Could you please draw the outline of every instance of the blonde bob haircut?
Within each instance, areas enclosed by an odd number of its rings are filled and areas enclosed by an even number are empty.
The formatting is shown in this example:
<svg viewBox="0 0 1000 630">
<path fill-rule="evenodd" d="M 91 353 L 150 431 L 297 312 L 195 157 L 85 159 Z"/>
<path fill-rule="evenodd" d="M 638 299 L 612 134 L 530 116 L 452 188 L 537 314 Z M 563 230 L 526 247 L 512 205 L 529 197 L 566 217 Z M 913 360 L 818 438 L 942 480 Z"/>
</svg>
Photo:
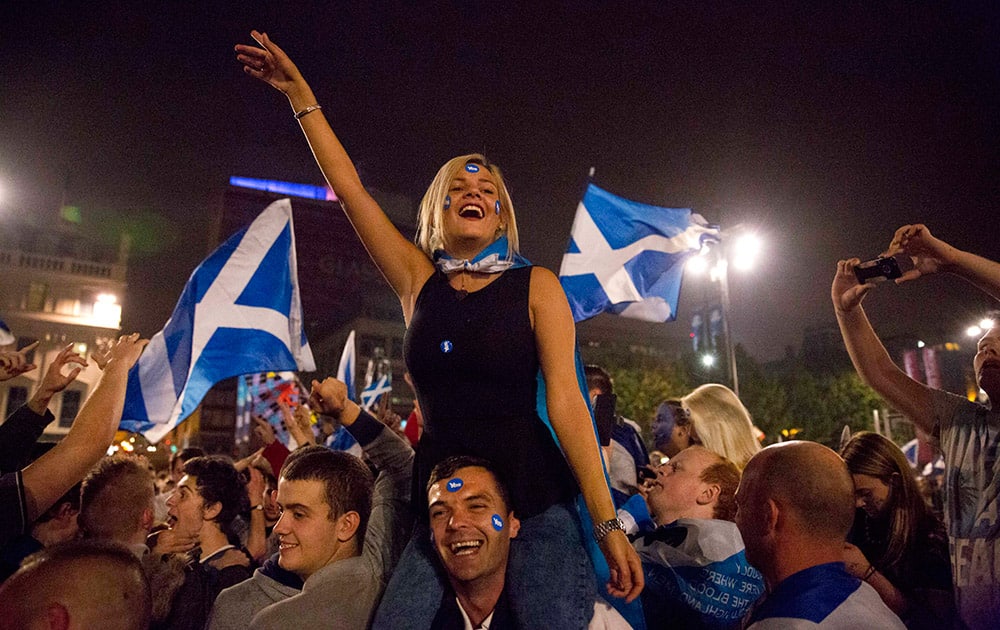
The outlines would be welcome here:
<svg viewBox="0 0 1000 630">
<path fill-rule="evenodd" d="M 681 399 L 682 406 L 690 412 L 690 422 L 693 432 L 692 439 L 706 448 L 729 459 L 742 471 L 751 457 L 761 449 L 753 428 L 752 420 L 748 411 L 733 391 L 721 384 L 706 384 L 697 388 Z"/>
<path fill-rule="evenodd" d="M 500 221 L 501 228 L 497 236 L 506 235 L 509 242 L 507 258 L 511 259 L 519 250 L 519 241 L 513 204 L 503 178 L 500 168 L 491 162 L 482 154 L 469 154 L 452 158 L 440 168 L 427 190 L 420 204 L 415 242 L 424 253 L 432 258 L 435 251 L 444 249 L 444 236 L 442 228 L 445 199 L 448 193 L 452 180 L 470 163 L 479 165 L 487 169 L 494 178 L 497 188 L 497 193 L 501 204 Z"/>
</svg>

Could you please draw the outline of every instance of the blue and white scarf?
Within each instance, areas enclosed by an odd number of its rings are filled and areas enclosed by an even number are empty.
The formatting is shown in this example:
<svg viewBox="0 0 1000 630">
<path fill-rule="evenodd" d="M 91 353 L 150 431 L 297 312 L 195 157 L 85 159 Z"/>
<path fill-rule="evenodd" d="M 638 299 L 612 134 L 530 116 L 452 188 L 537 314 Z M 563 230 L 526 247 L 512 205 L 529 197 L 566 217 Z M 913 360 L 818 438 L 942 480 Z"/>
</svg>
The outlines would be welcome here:
<svg viewBox="0 0 1000 630">
<path fill-rule="evenodd" d="M 506 236 L 501 236 L 471 259 L 455 259 L 443 250 L 436 250 L 433 255 L 433 260 L 436 267 L 446 274 L 461 271 L 468 271 L 491 274 L 500 273 L 509 269 L 531 266 L 530 262 L 519 254 L 515 253 L 508 259 L 509 243 Z"/>
</svg>

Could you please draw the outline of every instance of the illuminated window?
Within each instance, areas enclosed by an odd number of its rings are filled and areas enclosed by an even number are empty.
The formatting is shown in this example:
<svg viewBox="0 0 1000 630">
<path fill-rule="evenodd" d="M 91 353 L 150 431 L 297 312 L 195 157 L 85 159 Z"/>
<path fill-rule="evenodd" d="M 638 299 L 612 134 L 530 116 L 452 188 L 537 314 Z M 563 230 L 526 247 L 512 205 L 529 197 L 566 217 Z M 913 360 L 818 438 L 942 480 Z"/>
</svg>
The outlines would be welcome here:
<svg viewBox="0 0 1000 630">
<path fill-rule="evenodd" d="M 25 309 L 31 311 L 44 311 L 49 288 L 47 284 L 36 282 L 32 282 L 29 287 L 28 293 L 26 298 Z"/>
</svg>

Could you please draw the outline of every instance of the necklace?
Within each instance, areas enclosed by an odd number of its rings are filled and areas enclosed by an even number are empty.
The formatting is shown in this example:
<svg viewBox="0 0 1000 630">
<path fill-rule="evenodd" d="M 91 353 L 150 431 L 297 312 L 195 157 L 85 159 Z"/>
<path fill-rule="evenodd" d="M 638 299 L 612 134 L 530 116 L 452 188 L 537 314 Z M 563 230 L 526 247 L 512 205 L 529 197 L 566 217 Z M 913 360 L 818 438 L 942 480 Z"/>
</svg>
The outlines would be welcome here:
<svg viewBox="0 0 1000 630">
<path fill-rule="evenodd" d="M 455 295 L 456 299 L 460 301 L 465 299 L 469 293 L 466 289 L 466 276 L 467 272 L 463 269 L 459 274 L 461 279 L 461 284 L 460 288 L 456 290 L 456 294 Z"/>
</svg>

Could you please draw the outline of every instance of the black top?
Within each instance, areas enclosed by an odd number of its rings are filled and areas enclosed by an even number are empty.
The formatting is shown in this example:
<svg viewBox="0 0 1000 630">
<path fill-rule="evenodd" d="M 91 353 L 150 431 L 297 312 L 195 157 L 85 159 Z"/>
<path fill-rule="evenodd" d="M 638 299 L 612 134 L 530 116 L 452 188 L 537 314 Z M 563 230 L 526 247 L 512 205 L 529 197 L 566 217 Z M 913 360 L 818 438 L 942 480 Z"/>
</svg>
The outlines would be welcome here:
<svg viewBox="0 0 1000 630">
<path fill-rule="evenodd" d="M 900 616 L 907 628 L 938 628 L 951 627 L 951 623 L 956 617 L 952 592 L 952 577 L 948 539 L 940 522 L 932 515 L 926 514 L 918 524 L 917 538 L 894 566 L 886 566 L 879 560 L 888 548 L 888 520 L 870 518 L 864 510 L 857 509 L 855 521 L 847 540 L 858 547 L 872 565 L 906 596 L 910 609 Z"/>
<path fill-rule="evenodd" d="M 539 368 L 535 339 L 530 320 L 528 298 L 531 270 L 530 266 L 506 271 L 499 278 L 477 292 L 463 294 L 449 286 L 447 276 L 438 270 L 423 286 L 405 337 L 404 352 L 424 419 L 424 432 L 416 452 L 413 506 L 426 519 L 426 482 L 434 465 L 450 455 L 474 455 L 494 462 L 507 484 L 516 514 L 529 518 L 554 504 L 571 500 L 580 491 L 563 455 L 536 411 Z"/>
</svg>

